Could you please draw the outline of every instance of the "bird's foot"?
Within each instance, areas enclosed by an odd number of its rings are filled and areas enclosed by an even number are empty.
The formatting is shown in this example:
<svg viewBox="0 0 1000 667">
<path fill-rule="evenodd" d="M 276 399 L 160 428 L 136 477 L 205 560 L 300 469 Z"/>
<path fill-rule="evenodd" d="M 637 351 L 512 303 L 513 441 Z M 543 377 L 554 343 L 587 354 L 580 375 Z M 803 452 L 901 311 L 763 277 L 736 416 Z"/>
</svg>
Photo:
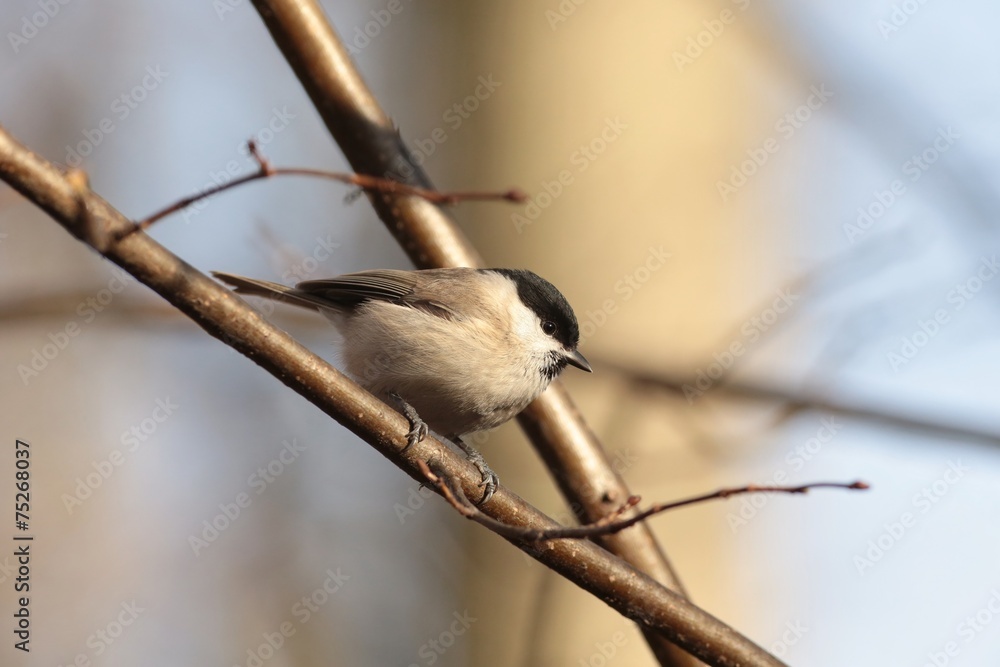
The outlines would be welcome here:
<svg viewBox="0 0 1000 667">
<path fill-rule="evenodd" d="M 407 444 L 403 451 L 423 440 L 429 434 L 429 427 L 420 417 L 416 410 L 400 396 L 396 394 L 389 395 L 396 401 L 401 412 L 407 419 L 410 425 L 411 429 L 407 434 Z"/>
<path fill-rule="evenodd" d="M 489 466 L 482 455 L 475 448 L 465 443 L 460 437 L 456 437 L 452 439 L 463 451 L 469 460 L 481 474 L 481 479 L 479 486 L 483 488 L 483 495 L 476 505 L 480 506 L 489 501 L 499 486 L 499 477 Z"/>
</svg>

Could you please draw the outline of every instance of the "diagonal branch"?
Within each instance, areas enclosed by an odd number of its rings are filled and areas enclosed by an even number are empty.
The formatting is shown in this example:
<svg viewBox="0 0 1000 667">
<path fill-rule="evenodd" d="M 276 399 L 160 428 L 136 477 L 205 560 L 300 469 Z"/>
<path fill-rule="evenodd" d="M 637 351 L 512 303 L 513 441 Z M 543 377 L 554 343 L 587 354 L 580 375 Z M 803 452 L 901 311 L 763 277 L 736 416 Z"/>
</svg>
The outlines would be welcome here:
<svg viewBox="0 0 1000 667">
<path fill-rule="evenodd" d="M 416 480 L 425 480 L 418 462 L 430 459 L 450 479 L 459 480 L 464 494 L 473 494 L 478 488 L 479 476 L 468 462 L 432 437 L 404 450 L 408 426 L 404 418 L 259 316 L 247 304 L 142 233 L 122 234 L 134 224 L 78 181 L 74 183 L 49 162 L 30 152 L 0 128 L 0 178 L 34 202 L 76 237 L 94 247 L 103 247 L 102 254 L 154 290 L 213 336 L 242 353 L 353 432 Z M 596 545 L 585 541 L 558 540 L 540 546 L 512 539 L 511 543 L 651 631 L 655 632 L 714 666 L 781 666 L 781 662 L 715 618 Z M 554 521 L 501 486 L 485 510 L 493 518 L 509 525 L 543 530 L 558 527 Z"/>
<path fill-rule="evenodd" d="M 374 98 L 316 0 L 253 0 L 254 6 L 356 173 L 397 178 L 411 185 L 433 189 L 426 174 L 412 160 L 395 126 Z M 577 410 L 561 382 L 557 381 L 518 417 L 520 423 L 581 523 L 590 523 L 615 510 L 631 494 L 623 479 L 614 471 L 604 449 Z M 418 268 L 480 265 L 482 259 L 453 222 L 437 205 L 418 197 L 368 193 L 377 214 Z M 600 544 L 680 594 L 687 596 L 668 559 L 645 524 L 634 530 L 602 538 Z M 647 634 L 647 640 L 662 665 L 691 666 L 694 662 L 658 638 Z"/>
</svg>

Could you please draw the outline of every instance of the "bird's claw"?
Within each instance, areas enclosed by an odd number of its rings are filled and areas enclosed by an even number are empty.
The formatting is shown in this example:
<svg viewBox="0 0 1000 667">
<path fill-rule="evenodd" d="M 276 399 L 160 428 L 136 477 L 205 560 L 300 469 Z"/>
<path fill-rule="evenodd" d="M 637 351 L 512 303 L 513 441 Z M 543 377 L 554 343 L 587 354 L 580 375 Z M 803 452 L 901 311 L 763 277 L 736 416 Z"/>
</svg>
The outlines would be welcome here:
<svg viewBox="0 0 1000 667">
<path fill-rule="evenodd" d="M 403 450 L 404 451 L 423 440 L 429 433 L 429 427 L 420 417 L 416 410 L 398 394 L 393 393 L 389 395 L 397 404 L 400 410 L 407 420 L 411 428 L 407 435 L 407 443 Z"/>
<path fill-rule="evenodd" d="M 426 423 L 418 418 L 415 422 L 411 423 L 411 429 L 407 434 L 407 443 L 405 450 L 423 440 L 429 434 L 429 428 Z"/>
<path fill-rule="evenodd" d="M 474 448 L 466 443 L 460 436 L 454 436 L 453 440 L 463 451 L 469 460 L 481 475 L 481 479 L 479 486 L 483 488 L 483 495 L 476 505 L 481 506 L 490 500 L 499 486 L 499 477 L 489 466 L 482 455 Z"/>
<path fill-rule="evenodd" d="M 475 505 L 481 506 L 490 500 L 499 486 L 499 477 L 484 463 L 480 466 L 478 462 L 473 462 L 483 477 L 478 485 L 484 489 L 482 498 Z"/>
</svg>

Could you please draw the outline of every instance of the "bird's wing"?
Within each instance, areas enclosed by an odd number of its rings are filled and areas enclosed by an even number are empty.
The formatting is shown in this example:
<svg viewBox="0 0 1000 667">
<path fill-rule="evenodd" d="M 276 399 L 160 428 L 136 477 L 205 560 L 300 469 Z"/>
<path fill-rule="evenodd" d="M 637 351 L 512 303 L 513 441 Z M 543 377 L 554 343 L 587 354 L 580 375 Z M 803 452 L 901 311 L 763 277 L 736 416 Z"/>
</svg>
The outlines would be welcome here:
<svg viewBox="0 0 1000 667">
<path fill-rule="evenodd" d="M 379 300 L 396 301 L 404 299 L 413 293 L 416 283 L 410 272 L 389 270 L 372 270 L 339 276 L 335 278 L 305 281 L 296 285 L 297 290 L 337 301 L 350 302 L 358 302 L 366 300 Z"/>
<path fill-rule="evenodd" d="M 327 308 L 331 305 L 319 297 L 277 283 L 221 272 L 213 271 L 212 274 L 218 279 L 235 288 L 235 293 L 263 297 L 303 307 L 314 309 Z"/>
<path fill-rule="evenodd" d="M 440 270 L 411 271 L 391 270 L 373 270 L 343 275 L 329 279 L 314 280 L 302 282 L 296 285 L 296 291 L 315 296 L 343 305 L 352 306 L 371 300 L 387 301 L 419 309 L 440 317 L 453 318 L 457 315 L 440 301 L 426 297 L 419 287 L 429 279 L 438 279 L 450 277 L 453 270 Z"/>
</svg>

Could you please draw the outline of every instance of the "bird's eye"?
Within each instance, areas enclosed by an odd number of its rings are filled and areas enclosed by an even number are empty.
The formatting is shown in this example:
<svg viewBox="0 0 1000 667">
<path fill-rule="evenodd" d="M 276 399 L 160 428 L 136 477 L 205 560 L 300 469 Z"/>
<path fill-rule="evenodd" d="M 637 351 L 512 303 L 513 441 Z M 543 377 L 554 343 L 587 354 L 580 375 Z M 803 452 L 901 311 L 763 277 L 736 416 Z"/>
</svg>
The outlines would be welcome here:
<svg viewBox="0 0 1000 667">
<path fill-rule="evenodd" d="M 549 320 L 544 320 L 541 325 L 541 328 L 544 334 L 548 336 L 553 336 L 558 328 L 555 323 Z"/>
</svg>

